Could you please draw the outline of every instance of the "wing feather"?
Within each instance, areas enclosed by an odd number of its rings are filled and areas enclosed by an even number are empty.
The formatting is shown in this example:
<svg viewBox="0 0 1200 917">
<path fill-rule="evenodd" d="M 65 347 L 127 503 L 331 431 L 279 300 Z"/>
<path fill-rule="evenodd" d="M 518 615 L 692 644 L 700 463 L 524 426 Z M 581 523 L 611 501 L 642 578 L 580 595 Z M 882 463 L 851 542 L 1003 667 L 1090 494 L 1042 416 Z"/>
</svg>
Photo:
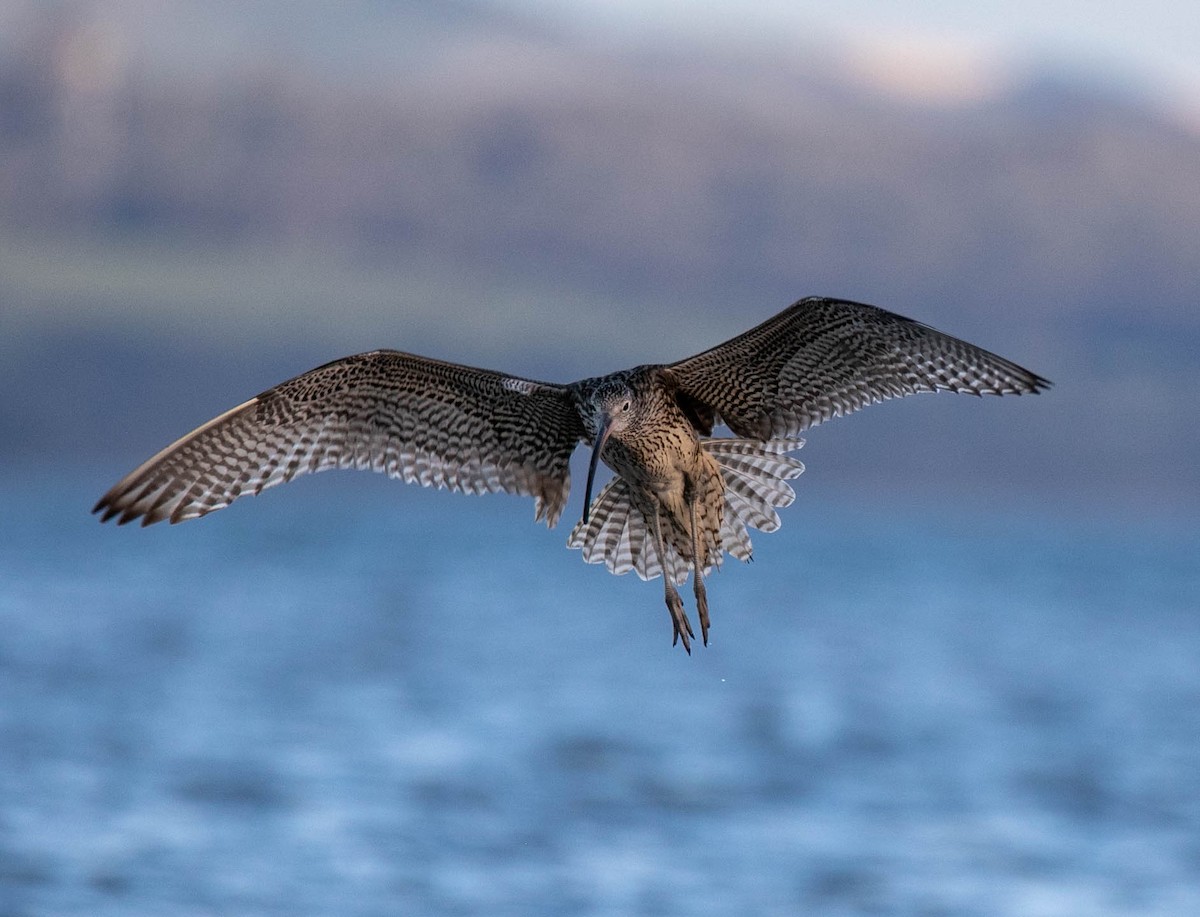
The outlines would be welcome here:
<svg viewBox="0 0 1200 917">
<path fill-rule="evenodd" d="M 100 499 L 93 511 L 122 524 L 141 518 L 143 526 L 164 520 L 179 522 L 222 508 L 245 493 L 256 493 L 300 475 L 335 468 L 369 469 L 408 482 L 471 493 L 502 491 L 535 497 L 537 518 L 553 526 L 562 512 L 569 488 L 569 457 L 585 431 L 565 387 L 383 349 L 338 360 L 295 377 L 222 414 L 173 443 L 121 480 Z"/>
<path fill-rule="evenodd" d="M 814 425 L 887 399 L 923 392 L 948 391 L 995 395 L 1035 393 L 1048 387 L 1050 382 L 1008 360 L 922 324 L 873 306 L 828 298 L 812 297 L 804 299 L 757 327 L 721 345 L 669 366 L 683 396 L 716 413 L 737 435 L 762 440 L 795 437 Z"/>
</svg>

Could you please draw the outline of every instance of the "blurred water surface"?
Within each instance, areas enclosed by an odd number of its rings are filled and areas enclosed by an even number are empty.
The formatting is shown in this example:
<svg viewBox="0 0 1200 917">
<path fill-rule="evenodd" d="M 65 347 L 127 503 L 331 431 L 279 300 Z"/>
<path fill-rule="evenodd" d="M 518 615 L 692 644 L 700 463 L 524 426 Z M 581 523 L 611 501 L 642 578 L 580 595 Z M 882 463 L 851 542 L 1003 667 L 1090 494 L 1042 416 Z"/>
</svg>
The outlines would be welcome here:
<svg viewBox="0 0 1200 917">
<path fill-rule="evenodd" d="M 689 658 L 672 648 L 659 584 L 610 576 L 561 548 L 566 532 L 532 527 L 529 501 L 453 497 L 346 476 L 321 476 L 189 525 L 140 531 L 97 526 L 85 513 L 107 479 L 37 470 L 0 477 L 6 534 L 0 545 L 0 914 L 375 914 L 720 915 L 812 913 L 1200 914 L 1200 534 L 1154 519 L 1103 521 L 892 508 L 870 511 L 797 500 L 779 534 L 758 537 L 755 565 L 731 564 L 710 580 L 714 644 Z"/>
</svg>

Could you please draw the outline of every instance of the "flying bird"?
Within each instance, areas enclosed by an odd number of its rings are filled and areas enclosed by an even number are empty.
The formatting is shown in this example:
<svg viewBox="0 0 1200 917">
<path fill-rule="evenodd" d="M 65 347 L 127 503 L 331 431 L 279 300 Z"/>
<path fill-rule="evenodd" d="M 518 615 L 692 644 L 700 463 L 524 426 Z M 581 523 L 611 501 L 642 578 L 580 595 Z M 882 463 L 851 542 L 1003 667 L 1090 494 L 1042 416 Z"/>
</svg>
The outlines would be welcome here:
<svg viewBox="0 0 1200 917">
<path fill-rule="evenodd" d="M 694 632 L 677 588 L 691 576 L 702 639 L 707 646 L 710 623 L 704 574 L 721 564 L 726 553 L 745 562 L 751 559 L 749 528 L 771 533 L 781 525 L 777 511 L 795 499 L 790 483 L 804 468 L 791 454 L 804 444 L 799 434 L 822 422 L 897 396 L 942 391 L 998 395 L 1036 393 L 1051 385 L 1047 380 L 999 356 L 882 308 L 836 299 L 810 296 L 734 339 L 677 363 L 644 365 L 567 384 L 548 383 L 391 350 L 378 350 L 336 360 L 277 385 L 209 421 L 162 450 L 117 483 L 93 507 L 103 520 L 181 523 L 303 474 L 338 468 L 370 469 L 407 482 L 470 493 L 505 492 L 534 497 L 536 519 L 554 527 L 568 501 L 570 456 L 581 441 L 591 447 L 583 514 L 567 540 L 590 563 L 604 563 L 615 575 L 634 571 L 645 581 L 662 575 L 674 639 L 690 654 Z M 601 460 L 616 474 L 591 502 L 595 473 Z M 734 435 L 713 436 L 721 423 Z"/>
</svg>

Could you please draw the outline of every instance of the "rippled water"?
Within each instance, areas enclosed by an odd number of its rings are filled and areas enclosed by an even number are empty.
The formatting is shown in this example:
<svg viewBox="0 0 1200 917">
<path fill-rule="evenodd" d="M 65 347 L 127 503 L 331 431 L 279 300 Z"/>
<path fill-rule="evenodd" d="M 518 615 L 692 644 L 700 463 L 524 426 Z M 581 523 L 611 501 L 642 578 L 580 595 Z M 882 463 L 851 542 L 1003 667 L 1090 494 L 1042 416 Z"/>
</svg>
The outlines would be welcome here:
<svg viewBox="0 0 1200 917">
<path fill-rule="evenodd" d="M 326 475 L 186 526 L 133 530 L 98 526 L 85 512 L 105 482 L 88 476 L 12 475 L 1 479 L 5 534 L 0 546 L 0 914 L 572 914 L 719 915 L 819 913 L 1034 914 L 1200 914 L 1200 535 L 1144 520 L 1131 527 L 881 509 L 876 514 L 797 501 L 779 534 L 756 539 L 758 563 L 730 566 L 710 580 L 714 644 L 689 658 L 673 649 L 659 584 L 609 576 L 561 547 L 567 531 L 532 527 L 529 501 L 462 498 Z"/>
</svg>

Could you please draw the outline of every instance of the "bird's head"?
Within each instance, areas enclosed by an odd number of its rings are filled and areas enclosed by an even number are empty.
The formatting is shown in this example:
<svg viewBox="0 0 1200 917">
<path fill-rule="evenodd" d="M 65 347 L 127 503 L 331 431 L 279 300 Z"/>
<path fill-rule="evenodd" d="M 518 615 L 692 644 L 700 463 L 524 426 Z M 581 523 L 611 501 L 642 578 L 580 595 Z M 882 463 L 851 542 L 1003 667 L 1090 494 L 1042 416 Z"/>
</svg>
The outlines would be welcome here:
<svg viewBox="0 0 1200 917">
<path fill-rule="evenodd" d="M 617 380 L 605 380 L 592 391 L 587 400 L 587 405 L 590 410 L 591 431 L 594 437 L 586 488 L 583 521 L 588 522 L 594 478 L 602 451 L 610 436 L 616 435 L 619 439 L 622 434 L 637 422 L 639 404 L 631 388 L 625 382 Z"/>
</svg>

